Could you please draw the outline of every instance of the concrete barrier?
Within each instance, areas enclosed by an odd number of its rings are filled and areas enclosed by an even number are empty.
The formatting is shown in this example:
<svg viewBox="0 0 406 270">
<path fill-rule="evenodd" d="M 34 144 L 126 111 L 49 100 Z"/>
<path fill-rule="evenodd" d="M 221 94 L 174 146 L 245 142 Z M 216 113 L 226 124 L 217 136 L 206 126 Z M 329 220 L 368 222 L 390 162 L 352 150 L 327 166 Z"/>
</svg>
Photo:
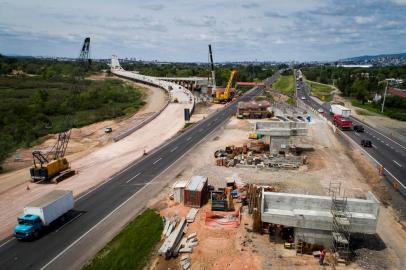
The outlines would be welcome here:
<svg viewBox="0 0 406 270">
<path fill-rule="evenodd" d="M 194 111 L 195 105 L 195 98 L 190 90 L 178 84 L 159 79 L 159 78 L 151 76 L 143 75 L 124 70 L 120 65 L 117 57 L 113 56 L 111 60 L 111 73 L 119 77 L 132 80 L 141 83 L 149 85 L 160 88 L 167 92 L 168 92 L 170 98 L 164 107 L 159 111 L 155 113 L 140 123 L 124 132 L 117 135 L 113 137 L 113 141 L 116 142 L 128 136 L 137 130 L 141 128 L 156 118 L 159 114 L 163 112 L 170 103 L 171 99 L 176 100 L 180 103 L 190 103 L 189 109 L 191 115 Z M 185 101 L 183 96 L 182 98 L 182 93 L 187 97 Z"/>
</svg>

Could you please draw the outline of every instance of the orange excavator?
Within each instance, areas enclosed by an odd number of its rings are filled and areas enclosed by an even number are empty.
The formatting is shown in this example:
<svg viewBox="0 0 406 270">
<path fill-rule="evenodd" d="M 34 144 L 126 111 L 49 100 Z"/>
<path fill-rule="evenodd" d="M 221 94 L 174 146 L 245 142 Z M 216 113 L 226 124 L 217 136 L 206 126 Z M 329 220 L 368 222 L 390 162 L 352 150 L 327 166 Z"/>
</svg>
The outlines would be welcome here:
<svg viewBox="0 0 406 270">
<path fill-rule="evenodd" d="M 214 103 L 224 103 L 228 102 L 232 99 L 231 92 L 231 88 L 233 80 L 237 72 L 236 70 L 232 70 L 226 87 L 223 93 L 221 90 L 217 89 L 216 94 L 214 101 Z"/>
</svg>

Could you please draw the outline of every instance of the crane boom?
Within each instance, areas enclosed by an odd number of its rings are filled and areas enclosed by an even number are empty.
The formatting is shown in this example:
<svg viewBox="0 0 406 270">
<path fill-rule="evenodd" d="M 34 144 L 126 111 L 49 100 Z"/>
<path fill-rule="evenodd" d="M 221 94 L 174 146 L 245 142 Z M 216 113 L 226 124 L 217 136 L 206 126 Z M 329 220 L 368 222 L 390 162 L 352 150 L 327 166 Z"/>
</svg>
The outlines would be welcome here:
<svg viewBox="0 0 406 270">
<path fill-rule="evenodd" d="M 232 71 L 228 80 L 227 85 L 224 91 L 225 92 L 217 91 L 216 92 L 216 96 L 214 101 L 215 103 L 219 103 L 228 102 L 231 98 L 231 88 L 233 80 L 237 72 L 236 70 L 232 70 Z"/>
<path fill-rule="evenodd" d="M 213 58 L 211 44 L 207 45 L 209 46 L 209 53 L 211 68 L 212 84 L 212 91 L 214 94 L 214 92 L 216 88 L 215 74 Z"/>
<path fill-rule="evenodd" d="M 230 92 L 232 84 L 232 82 L 237 72 L 236 70 L 232 70 L 232 71 L 229 78 L 227 85 L 223 94 L 223 98 L 226 100 L 230 98 Z"/>
</svg>

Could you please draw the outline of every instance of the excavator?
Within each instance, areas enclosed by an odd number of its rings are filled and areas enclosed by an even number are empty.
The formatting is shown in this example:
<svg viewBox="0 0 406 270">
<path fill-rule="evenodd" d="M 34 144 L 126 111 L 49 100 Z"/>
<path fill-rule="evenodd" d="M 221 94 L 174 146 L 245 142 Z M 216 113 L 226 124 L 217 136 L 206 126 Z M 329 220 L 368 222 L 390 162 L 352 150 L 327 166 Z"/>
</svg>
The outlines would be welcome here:
<svg viewBox="0 0 406 270">
<path fill-rule="evenodd" d="M 223 93 L 221 90 L 217 89 L 215 98 L 214 99 L 214 103 L 224 103 L 228 102 L 232 99 L 231 92 L 231 88 L 233 80 L 237 72 L 236 70 L 232 70 L 226 87 Z"/>
<path fill-rule="evenodd" d="M 42 181 L 46 182 L 53 181 L 57 183 L 75 174 L 75 171 L 70 169 L 70 165 L 65 156 L 64 158 L 66 150 L 70 137 L 71 130 L 67 130 L 69 131 L 59 133 L 57 141 L 50 151 L 46 152 L 38 150 L 32 151 L 33 159 L 33 167 L 30 168 L 30 173 L 32 182 L 38 182 Z"/>
</svg>

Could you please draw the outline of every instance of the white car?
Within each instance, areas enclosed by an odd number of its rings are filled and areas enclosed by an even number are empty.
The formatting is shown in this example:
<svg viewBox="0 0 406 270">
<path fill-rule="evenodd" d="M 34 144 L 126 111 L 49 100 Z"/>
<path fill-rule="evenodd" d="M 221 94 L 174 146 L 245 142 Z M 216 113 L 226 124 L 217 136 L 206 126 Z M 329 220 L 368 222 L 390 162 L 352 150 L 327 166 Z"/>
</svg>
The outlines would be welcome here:
<svg viewBox="0 0 406 270">
<path fill-rule="evenodd" d="M 302 95 L 301 100 L 306 100 L 306 98 L 307 97 L 303 96 Z"/>
<path fill-rule="evenodd" d="M 317 111 L 320 113 L 324 113 L 324 110 L 321 108 L 320 107 Z"/>
</svg>

